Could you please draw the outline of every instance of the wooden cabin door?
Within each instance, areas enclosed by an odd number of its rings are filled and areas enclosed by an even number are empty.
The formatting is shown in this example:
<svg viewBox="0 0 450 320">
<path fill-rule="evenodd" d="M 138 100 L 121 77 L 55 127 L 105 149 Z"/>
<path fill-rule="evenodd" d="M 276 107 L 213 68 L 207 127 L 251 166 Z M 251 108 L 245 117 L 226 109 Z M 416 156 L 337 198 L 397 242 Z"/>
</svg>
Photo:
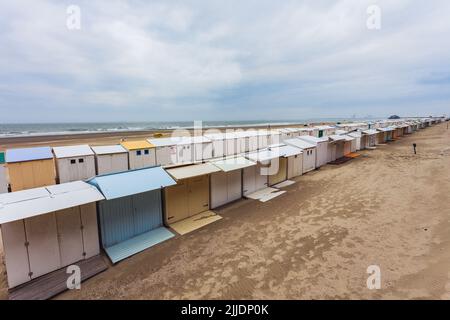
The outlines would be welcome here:
<svg viewBox="0 0 450 320">
<path fill-rule="evenodd" d="M 80 214 L 79 207 L 73 207 L 67 209 L 55 212 L 57 227 L 59 247 L 61 262 L 61 266 L 66 266 L 82 260 L 84 256 Z"/>
<path fill-rule="evenodd" d="M 84 254 L 85 252 L 84 258 L 87 259 L 94 256 L 98 255 L 100 253 L 99 242 L 99 234 L 98 229 L 97 214 L 96 203 L 89 203 L 79 207 L 80 209 L 82 229 L 83 238 Z"/>
<path fill-rule="evenodd" d="M 287 178 L 287 158 L 283 157 L 279 157 L 281 158 L 278 158 L 278 169 L 277 173 L 269 176 L 269 185 L 272 186 L 286 180 Z"/>
<path fill-rule="evenodd" d="M 35 278 L 61 268 L 59 248 L 57 233 L 56 219 L 54 213 L 50 213 L 29 218 L 25 220 L 25 225 L 28 243 L 28 248 L 30 268 L 32 273 L 31 278 Z"/>
<path fill-rule="evenodd" d="M 216 208 L 223 205 L 227 203 L 227 173 L 223 172 L 216 172 L 211 175 L 211 208 Z"/>
<path fill-rule="evenodd" d="M 193 216 L 193 215 L 209 210 L 209 177 L 210 176 L 206 175 L 201 176 L 189 179 L 188 186 L 189 212 L 189 216 Z"/>
<path fill-rule="evenodd" d="M 171 186 L 165 189 L 165 196 L 166 210 L 165 214 L 166 218 L 165 220 L 167 224 L 170 224 L 184 219 L 189 216 L 188 199 L 188 187 L 187 180 L 177 180 L 177 185 Z"/>
<path fill-rule="evenodd" d="M 227 201 L 228 203 L 239 199 L 242 197 L 242 170 L 235 170 L 227 173 L 227 196 L 228 194 Z"/>
<path fill-rule="evenodd" d="M 256 167 L 258 166 L 252 166 L 243 169 L 243 192 L 244 196 L 246 196 L 256 191 L 256 184 L 255 186 L 256 180 Z"/>
<path fill-rule="evenodd" d="M 3 243 L 4 252 L 7 258 L 5 261 L 7 273 L 8 286 L 11 288 L 15 287 L 30 280 L 29 258 L 28 257 L 27 248 L 25 244 L 27 240 L 25 233 L 24 220 L 20 220 L 7 223 L 1 225 L 1 232 Z"/>
</svg>

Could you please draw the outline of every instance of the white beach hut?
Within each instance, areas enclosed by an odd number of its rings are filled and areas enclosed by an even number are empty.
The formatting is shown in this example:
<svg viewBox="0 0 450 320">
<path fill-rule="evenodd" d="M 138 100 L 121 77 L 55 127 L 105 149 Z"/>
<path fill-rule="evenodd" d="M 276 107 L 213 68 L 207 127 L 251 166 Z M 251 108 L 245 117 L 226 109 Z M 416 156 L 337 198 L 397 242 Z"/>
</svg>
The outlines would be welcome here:
<svg viewBox="0 0 450 320">
<path fill-rule="evenodd" d="M 344 156 L 345 156 L 354 152 L 356 152 L 356 140 L 355 138 L 348 135 L 343 135 L 344 139 L 345 139 L 344 146 Z"/>
<path fill-rule="evenodd" d="M 314 136 L 321 138 L 326 136 L 333 135 L 335 132 L 336 128 L 328 125 L 324 125 L 320 126 L 315 126 L 314 129 Z"/>
<path fill-rule="evenodd" d="M 156 138 L 148 139 L 149 143 L 155 146 L 155 157 L 156 165 L 164 166 L 173 165 L 177 163 L 177 144 L 181 137 L 167 137 L 165 138 Z"/>
<path fill-rule="evenodd" d="M 376 139 L 378 131 L 374 129 L 370 129 L 362 131 L 361 145 L 361 149 L 375 148 L 377 142 Z"/>
<path fill-rule="evenodd" d="M 194 136 L 190 139 L 193 145 L 194 151 L 194 161 L 199 162 L 210 159 L 213 157 L 212 150 L 212 141 L 209 139 L 203 136 Z"/>
<path fill-rule="evenodd" d="M 216 158 L 223 157 L 226 155 L 225 149 L 226 149 L 225 135 L 223 133 L 219 132 L 214 132 L 216 133 L 206 133 L 204 136 L 210 140 L 211 140 L 212 144 L 212 158 Z"/>
<path fill-rule="evenodd" d="M 284 143 L 300 149 L 303 151 L 303 173 L 306 173 L 312 171 L 316 169 L 316 159 L 317 149 L 316 145 L 313 144 L 301 139 L 302 138 L 296 138 L 292 139 L 288 139 L 284 140 Z"/>
<path fill-rule="evenodd" d="M 99 244 L 96 208 L 95 202 L 104 199 L 103 195 L 94 187 L 81 181 L 19 191 L 0 195 L 0 220 L 9 288 L 12 288 L 64 267 L 95 256 L 99 254 Z"/>
<path fill-rule="evenodd" d="M 328 151 L 328 162 L 332 162 L 343 157 L 344 157 L 344 146 L 346 142 L 345 136 L 339 135 L 331 135 L 329 136 L 330 144 Z"/>
<path fill-rule="evenodd" d="M 95 146 L 91 147 L 95 154 L 96 169 L 97 175 L 101 175 L 111 173 L 115 173 L 124 171 L 128 170 L 128 154 L 127 150 L 120 145 L 110 145 L 106 146 Z"/>
<path fill-rule="evenodd" d="M 312 136 L 301 136 L 297 138 L 300 139 L 316 146 L 316 168 L 318 168 L 328 163 L 329 150 L 328 150 L 331 145 L 327 136 L 320 138 Z"/>
<path fill-rule="evenodd" d="M 362 133 L 359 131 L 353 131 L 355 132 L 350 132 L 348 135 L 351 137 L 355 138 L 355 140 L 353 144 L 352 145 L 352 150 L 355 150 L 352 152 L 358 151 L 362 149 L 361 146 Z"/>
<path fill-rule="evenodd" d="M 243 169 L 256 166 L 256 163 L 241 156 L 237 156 L 211 161 L 210 163 L 219 168 L 222 171 L 211 173 L 210 179 L 210 203 L 211 209 L 219 207 L 237 200 L 242 197 L 242 175 Z"/>
<path fill-rule="evenodd" d="M 52 147 L 56 160 L 56 169 L 59 183 L 64 183 L 68 182 L 88 179 L 94 177 L 96 174 L 94 151 L 87 145 L 77 145 L 73 146 Z"/>
<path fill-rule="evenodd" d="M 301 149 L 285 144 L 278 144 L 276 145 L 272 145 L 265 149 L 252 153 L 246 154 L 247 158 L 260 164 L 261 166 L 256 173 L 256 183 L 259 179 L 260 184 L 255 183 L 255 188 L 253 189 L 253 172 L 249 172 L 247 178 L 244 171 L 244 192 L 251 193 L 258 190 L 264 188 L 262 182 L 265 179 L 257 177 L 258 173 L 262 176 L 267 178 L 266 185 L 272 186 L 286 180 L 303 174 L 303 153 Z M 246 184 L 246 179 L 249 182 Z M 252 192 L 248 190 L 253 190 Z"/>
</svg>

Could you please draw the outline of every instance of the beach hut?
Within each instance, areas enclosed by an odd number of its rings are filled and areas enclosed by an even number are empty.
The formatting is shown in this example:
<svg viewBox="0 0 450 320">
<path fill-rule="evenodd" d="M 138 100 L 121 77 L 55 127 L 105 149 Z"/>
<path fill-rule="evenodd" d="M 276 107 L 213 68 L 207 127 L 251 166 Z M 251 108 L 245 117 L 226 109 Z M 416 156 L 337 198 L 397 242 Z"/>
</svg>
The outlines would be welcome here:
<svg viewBox="0 0 450 320">
<path fill-rule="evenodd" d="M 194 161 L 197 162 L 201 162 L 212 158 L 213 157 L 212 150 L 212 141 L 209 139 L 203 136 L 194 136 L 190 138 L 193 145 L 194 151 Z"/>
<path fill-rule="evenodd" d="M 12 149 L 6 150 L 6 163 L 11 191 L 18 191 L 22 190 L 56 184 L 56 176 L 54 159 L 50 147 L 34 147 L 36 148 Z"/>
<path fill-rule="evenodd" d="M 173 165 L 178 162 L 177 157 L 177 143 L 182 139 L 179 137 L 168 137 L 164 138 L 158 138 L 148 139 L 149 143 L 155 146 L 155 157 L 156 165 L 163 166 Z"/>
<path fill-rule="evenodd" d="M 159 166 L 99 176 L 88 181 L 88 183 L 98 188 L 106 199 L 98 203 L 99 220 L 101 239 L 101 244 L 111 261 L 115 263 L 168 239 L 175 236 L 163 226 L 162 193 L 163 188 L 175 185 L 175 181 Z"/>
<path fill-rule="evenodd" d="M 19 191 L 0 195 L 0 223 L 5 256 L 5 260 L 9 287 L 12 288 L 64 267 L 95 256 L 99 254 L 98 228 L 95 202 L 103 199 L 102 194 L 94 187 L 82 181 L 61 184 Z M 62 284 L 65 285 L 65 277 Z"/>
<path fill-rule="evenodd" d="M 107 146 L 95 146 L 91 147 L 95 154 L 96 174 L 99 175 L 120 172 L 128 170 L 128 154 L 127 150 L 120 145 L 109 145 Z"/>
<path fill-rule="evenodd" d="M 319 133 L 320 130 L 318 128 L 314 127 L 303 127 L 298 129 L 298 136 L 306 136 L 311 135 L 309 136 L 314 136 L 318 137 Z"/>
<path fill-rule="evenodd" d="M 151 167 L 156 165 L 156 155 L 155 146 L 144 140 L 139 141 L 125 141 L 120 144 L 128 151 L 129 163 L 129 169 L 133 170 L 147 167 Z"/>
<path fill-rule="evenodd" d="M 6 176 L 5 157 L 4 152 L 0 152 L 0 194 L 8 192 L 8 188 Z"/>
<path fill-rule="evenodd" d="M 227 145 L 225 133 L 217 132 L 215 133 L 206 133 L 204 136 L 210 140 L 211 140 L 212 146 L 212 158 L 217 158 L 226 156 L 226 145 Z"/>
<path fill-rule="evenodd" d="M 344 156 L 346 156 L 354 152 L 356 152 L 356 140 L 355 138 L 348 135 L 343 135 L 344 139 Z"/>
<path fill-rule="evenodd" d="M 336 128 L 328 125 L 323 125 L 321 126 L 315 126 L 314 129 L 314 136 L 320 138 L 335 134 L 334 133 Z"/>
<path fill-rule="evenodd" d="M 378 138 L 378 144 L 383 144 L 387 142 L 392 140 L 393 136 L 392 137 L 392 133 L 394 129 L 391 127 L 381 127 L 376 129 L 379 131 Z"/>
<path fill-rule="evenodd" d="M 409 123 L 405 123 L 402 125 L 403 135 L 412 134 L 413 130 L 411 124 Z"/>
<path fill-rule="evenodd" d="M 316 159 L 317 149 L 316 145 L 313 144 L 299 138 L 295 138 L 293 139 L 288 139 L 283 142 L 285 143 L 292 146 L 293 146 L 302 150 L 303 152 L 303 173 L 306 173 L 312 171 L 316 169 Z"/>
<path fill-rule="evenodd" d="M 303 175 L 303 150 L 289 145 L 284 145 L 279 147 L 280 151 L 279 151 L 282 156 L 287 159 L 287 179 L 290 179 L 299 176 Z"/>
<path fill-rule="evenodd" d="M 186 164 L 193 163 L 195 158 L 194 157 L 194 147 L 192 141 L 190 137 L 186 137 L 182 136 L 184 137 L 179 137 L 179 138 L 176 144 L 177 155 L 175 164 Z"/>
<path fill-rule="evenodd" d="M 377 135 L 378 131 L 374 129 L 370 129 L 362 131 L 361 144 L 361 149 L 374 148 L 377 142 Z"/>
<path fill-rule="evenodd" d="M 52 147 L 56 160 L 56 169 L 59 183 L 63 183 L 80 180 L 88 179 L 96 175 L 95 162 L 95 158 L 94 153 L 88 145 L 77 145 L 73 146 Z"/>
<path fill-rule="evenodd" d="M 252 167 L 256 166 L 256 163 L 241 156 L 237 156 L 218 160 L 211 161 L 210 163 L 219 168 L 222 171 L 211 173 L 210 181 L 210 207 L 213 209 L 237 200 L 242 197 L 242 173 L 244 168 Z"/>
<path fill-rule="evenodd" d="M 167 169 L 167 172 L 176 180 L 177 184 L 169 187 L 165 189 L 165 222 L 169 225 L 192 217 L 202 213 L 210 209 L 210 174 L 221 171 L 222 170 L 210 163 L 202 163 L 178 167 Z"/>
<path fill-rule="evenodd" d="M 274 130 L 280 134 L 280 136 L 281 140 L 290 139 L 288 138 L 293 138 L 294 136 L 293 132 L 287 128 L 282 128 Z"/>
<path fill-rule="evenodd" d="M 346 141 L 345 136 L 339 135 L 330 135 L 329 138 L 330 139 L 331 147 L 329 147 L 328 159 L 329 161 L 327 162 L 332 162 L 343 157 L 344 157 L 344 148 Z"/>
<path fill-rule="evenodd" d="M 260 165 L 255 167 L 255 170 L 248 170 L 244 169 L 244 195 L 247 195 L 266 187 L 274 185 L 293 177 L 301 175 L 303 172 L 303 165 L 302 150 L 285 144 L 279 144 L 275 145 L 272 145 L 265 149 L 252 153 L 246 154 L 247 158 L 258 163 Z"/>
<path fill-rule="evenodd" d="M 349 136 L 353 138 L 354 138 L 354 141 L 352 143 L 352 152 L 355 152 L 361 150 L 361 143 L 362 135 L 361 131 L 353 131 L 355 132 L 351 132 L 347 135 Z"/>
<path fill-rule="evenodd" d="M 225 155 L 227 156 L 231 156 L 240 154 L 245 152 L 246 146 L 246 138 L 245 134 L 241 131 L 238 131 L 234 132 L 226 132 L 225 135 Z"/>
<path fill-rule="evenodd" d="M 329 147 L 330 149 L 331 145 L 329 142 L 328 136 L 324 136 L 320 138 L 312 136 L 299 136 L 298 139 L 300 139 L 308 143 L 312 144 L 316 146 L 316 168 L 318 168 L 328 163 Z"/>
<path fill-rule="evenodd" d="M 268 187 L 268 178 L 267 174 L 264 174 L 265 170 L 266 170 L 266 166 L 254 159 L 257 165 L 249 167 L 243 169 L 243 196 L 247 196 L 257 191 Z"/>
</svg>

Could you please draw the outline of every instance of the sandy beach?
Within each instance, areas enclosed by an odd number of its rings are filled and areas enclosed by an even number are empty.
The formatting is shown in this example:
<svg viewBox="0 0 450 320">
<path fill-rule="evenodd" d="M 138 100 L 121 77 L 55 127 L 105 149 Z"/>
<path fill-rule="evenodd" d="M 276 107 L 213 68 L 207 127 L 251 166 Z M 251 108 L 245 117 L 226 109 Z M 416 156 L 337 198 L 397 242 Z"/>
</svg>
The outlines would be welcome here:
<svg viewBox="0 0 450 320">
<path fill-rule="evenodd" d="M 124 140 L 138 140 L 164 136 L 169 136 L 176 130 L 175 136 L 186 135 L 201 135 L 202 131 L 195 131 L 192 129 L 166 129 L 137 131 L 107 132 L 83 133 L 71 134 L 40 135 L 30 136 L 4 137 L 0 137 L 0 152 L 9 148 L 22 148 L 40 146 L 57 146 L 83 144 L 88 144 L 92 146 L 100 145 L 117 144 Z M 307 124 L 297 123 L 299 124 L 250 126 L 244 127 L 233 126 L 223 127 L 207 127 L 203 128 L 203 133 L 209 130 L 224 132 L 228 130 L 240 130 L 244 131 L 251 130 L 265 130 L 278 128 L 297 127 L 303 127 Z M 309 125 L 319 125 L 332 124 L 327 122 L 310 123 Z"/>
<path fill-rule="evenodd" d="M 287 193 L 266 203 L 243 199 L 217 211 L 225 218 L 183 237 L 177 237 L 125 260 L 101 274 L 83 283 L 81 290 L 64 292 L 56 299 L 450 299 L 450 202 L 447 194 L 450 189 L 450 132 L 447 128 L 447 122 L 408 136 L 372 151 L 362 151 L 362 156 L 340 166 L 329 165 L 296 179 L 297 183 L 286 188 Z M 369 290 L 366 286 L 367 275 L 366 270 L 369 265 L 378 265 L 381 269 L 381 290 Z M 3 257 L 0 251 L 0 298 L 7 299 L 7 288 Z M 415 142 L 418 146 L 418 155 L 413 154 L 411 145 Z"/>
</svg>

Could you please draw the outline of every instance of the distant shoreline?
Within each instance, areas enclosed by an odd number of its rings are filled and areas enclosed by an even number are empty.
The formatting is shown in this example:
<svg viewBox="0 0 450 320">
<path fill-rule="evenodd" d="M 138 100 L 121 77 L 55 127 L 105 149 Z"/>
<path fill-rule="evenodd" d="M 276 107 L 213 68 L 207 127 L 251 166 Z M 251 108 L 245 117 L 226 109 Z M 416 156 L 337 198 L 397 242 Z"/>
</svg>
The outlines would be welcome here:
<svg viewBox="0 0 450 320">
<path fill-rule="evenodd" d="M 195 130 L 191 128 L 180 128 L 176 129 L 160 129 L 138 130 L 119 131 L 99 132 L 70 133 L 54 134 L 31 135 L 8 137 L 0 137 L 0 150 L 4 150 L 8 148 L 17 147 L 23 147 L 47 145 L 54 146 L 68 144 L 87 144 L 94 145 L 115 144 L 119 143 L 122 139 L 145 139 L 150 138 L 157 133 L 166 136 L 177 130 L 185 130 L 191 133 Z M 260 129 L 307 126 L 303 123 L 292 123 L 290 124 L 276 124 L 254 125 L 245 126 L 241 125 L 233 126 L 220 126 L 214 127 L 210 126 L 202 128 L 204 131 L 209 130 L 219 130 L 221 131 L 243 129 L 241 130 Z M 319 125 L 332 124 L 336 122 L 319 122 L 315 123 L 309 123 L 309 125 Z"/>
</svg>

